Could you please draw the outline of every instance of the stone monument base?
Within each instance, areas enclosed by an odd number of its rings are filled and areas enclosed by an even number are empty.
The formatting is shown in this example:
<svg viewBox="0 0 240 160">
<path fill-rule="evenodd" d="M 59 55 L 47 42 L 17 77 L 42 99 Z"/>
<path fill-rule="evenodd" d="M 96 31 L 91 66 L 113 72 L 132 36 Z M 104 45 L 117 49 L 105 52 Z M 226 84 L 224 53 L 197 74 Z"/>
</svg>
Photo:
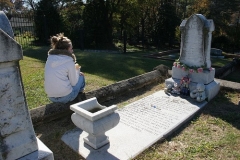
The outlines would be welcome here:
<svg viewBox="0 0 240 160">
<path fill-rule="evenodd" d="M 183 123 L 187 121 L 198 111 L 208 103 L 206 101 L 200 102 L 200 103 L 189 97 L 184 97 L 167 94 L 163 91 L 160 91 L 153 94 L 143 98 L 115 111 L 120 115 L 120 121 L 118 125 L 112 129 L 106 132 L 106 136 L 108 136 L 110 142 L 97 150 L 84 143 L 83 138 L 87 136 L 86 132 L 78 128 L 76 128 L 65 133 L 61 138 L 68 146 L 88 160 L 127 160 L 132 159 L 156 142 L 167 137 L 170 134 L 179 127 L 183 125 Z"/>
<path fill-rule="evenodd" d="M 213 81 L 207 84 L 205 84 L 205 90 L 207 98 L 207 101 L 209 101 L 215 97 L 218 93 L 220 89 L 220 83 L 214 80 Z M 171 84 L 173 85 L 176 81 L 176 83 L 180 83 L 181 79 L 171 78 L 165 80 L 165 84 L 167 87 L 167 85 Z M 196 89 L 196 87 L 197 83 L 192 82 L 189 84 L 189 88 L 191 92 L 193 90 Z"/>
<path fill-rule="evenodd" d="M 38 148 L 38 150 L 27 155 L 18 159 L 19 160 L 54 160 L 53 152 L 46 146 L 45 145 L 42 141 L 37 138 Z"/>
<path fill-rule="evenodd" d="M 185 71 L 180 68 L 174 67 L 173 65 L 172 70 L 172 78 L 176 79 L 180 79 L 186 76 L 190 76 L 189 77 L 191 80 L 191 82 L 207 84 L 211 83 L 214 79 L 215 75 L 215 68 L 211 68 L 213 69 L 211 71 L 205 70 L 202 71 L 204 72 L 198 73 L 194 72 L 194 73 L 189 74 L 189 71 Z"/>
</svg>

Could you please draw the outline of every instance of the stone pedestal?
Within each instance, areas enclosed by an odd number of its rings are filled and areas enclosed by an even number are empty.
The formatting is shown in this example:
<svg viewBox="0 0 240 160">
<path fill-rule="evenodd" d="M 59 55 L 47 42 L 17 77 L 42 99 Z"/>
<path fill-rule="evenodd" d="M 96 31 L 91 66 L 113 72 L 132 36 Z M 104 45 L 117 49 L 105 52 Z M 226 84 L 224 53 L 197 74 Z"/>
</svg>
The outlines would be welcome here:
<svg viewBox="0 0 240 160">
<path fill-rule="evenodd" d="M 172 78 L 177 79 L 181 79 L 183 77 L 188 76 L 191 80 L 191 82 L 198 83 L 208 84 L 212 82 L 214 79 L 215 74 L 215 70 L 213 67 L 211 71 L 207 70 L 202 70 L 204 71 L 200 73 L 196 73 L 196 72 L 190 74 L 188 71 L 185 71 L 180 68 L 174 67 L 173 65 L 172 70 Z"/>
<path fill-rule="evenodd" d="M 70 106 L 70 109 L 76 112 L 72 114 L 71 118 L 73 122 L 75 125 L 83 130 L 88 133 L 88 136 L 83 138 L 84 142 L 95 149 L 97 149 L 109 143 L 109 139 L 108 138 L 105 134 L 105 132 L 111 129 L 116 126 L 119 122 L 120 119 L 119 114 L 114 112 L 117 108 L 116 104 L 109 107 L 107 107 L 103 106 L 98 103 L 96 98 L 95 97 L 90 99 L 74 104 Z"/>
</svg>

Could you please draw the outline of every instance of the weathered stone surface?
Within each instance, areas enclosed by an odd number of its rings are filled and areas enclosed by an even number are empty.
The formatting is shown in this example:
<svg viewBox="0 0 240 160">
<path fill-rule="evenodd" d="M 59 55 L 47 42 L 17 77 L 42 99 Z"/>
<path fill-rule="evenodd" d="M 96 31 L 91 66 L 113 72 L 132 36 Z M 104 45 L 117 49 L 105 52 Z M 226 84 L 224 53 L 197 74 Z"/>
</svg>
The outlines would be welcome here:
<svg viewBox="0 0 240 160">
<path fill-rule="evenodd" d="M 210 51 L 211 55 L 218 56 L 222 56 L 222 50 L 220 49 L 215 48 L 211 48 L 211 53 Z"/>
<path fill-rule="evenodd" d="M 25 96 L 23 89 L 22 79 L 20 74 L 19 61 L 23 57 L 21 47 L 16 41 L 1 29 L 0 30 L 0 93 L 0 105 L 1 103 L 0 112 L 0 159 L 9 160 L 18 159 L 34 152 L 38 151 L 38 146 L 36 137 L 33 128 L 31 119 L 29 114 Z M 8 31 L 9 23 L 8 19 L 0 11 L 0 27 L 7 27 L 3 29 Z M 33 158 L 38 160 L 38 155 Z"/>
<path fill-rule="evenodd" d="M 0 10 L 0 28 L 11 37 L 14 38 L 14 34 L 13 33 L 12 28 L 9 21 L 7 17 L 2 10 L 1 12 Z"/>
<path fill-rule="evenodd" d="M 191 67 L 195 66 L 196 67 L 201 67 L 206 65 L 207 69 L 211 67 L 210 54 L 211 44 L 212 34 L 211 34 L 214 29 L 214 24 L 212 20 L 207 20 L 203 15 L 199 14 L 194 14 L 196 15 L 192 15 L 189 19 L 182 21 L 181 26 L 180 24 L 181 34 L 181 41 L 180 58 L 180 62 L 185 64 Z"/>
<path fill-rule="evenodd" d="M 213 69 L 210 71 L 208 71 L 204 70 L 203 72 L 199 73 L 193 72 L 195 73 L 190 73 L 187 71 L 185 71 L 180 68 L 174 67 L 173 65 L 172 70 L 172 78 L 179 79 L 188 75 L 191 80 L 191 82 L 207 84 L 211 83 L 214 79 L 215 73 L 215 68 L 211 68 Z"/>
<path fill-rule="evenodd" d="M 181 26 L 182 36 L 182 40 L 183 44 L 182 49 L 180 55 L 180 62 L 181 62 L 189 66 L 197 66 L 199 67 L 205 65 L 204 46 L 204 35 L 203 31 L 204 23 L 197 15 L 193 15 L 183 24 L 182 22 Z M 185 30 L 182 29 L 183 27 Z"/>
<path fill-rule="evenodd" d="M 167 77 L 168 72 L 168 68 L 166 67 L 158 67 L 158 69 L 132 78 L 118 82 L 108 86 L 86 93 L 86 99 L 93 98 L 91 97 L 96 97 L 100 103 L 104 101 L 109 100 L 116 98 L 119 95 L 123 94 L 132 90 L 134 90 L 142 87 L 155 82 L 162 81 L 163 81 L 163 79 Z"/>
<path fill-rule="evenodd" d="M 23 91 L 19 69 L 14 60 L 18 59 L 21 55 L 21 51 L 19 54 L 19 46 L 11 40 L 11 44 L 9 41 L 1 41 L 2 37 L 10 39 L 10 37 L 5 34 L 0 29 L 0 46 L 13 47 L 8 50 L 6 49 L 4 54 L 0 50 L 1 61 L 6 63 L 0 63 L 0 105 L 1 103 L 0 112 L 0 123 L 1 129 L 0 133 L 1 145 L 1 152 L 3 159 L 16 159 L 35 151 L 38 149 L 37 145 L 37 141 L 35 135 L 32 125 L 25 99 Z M 8 54 L 9 50 L 14 52 Z M 13 62 L 7 62 L 12 61 Z"/>
<path fill-rule="evenodd" d="M 19 60 L 23 58 L 23 55 L 21 47 L 17 42 L 8 35 L 2 30 L 0 29 L 0 58 L 0 63 L 3 62 L 8 62 L 15 61 Z"/>
</svg>

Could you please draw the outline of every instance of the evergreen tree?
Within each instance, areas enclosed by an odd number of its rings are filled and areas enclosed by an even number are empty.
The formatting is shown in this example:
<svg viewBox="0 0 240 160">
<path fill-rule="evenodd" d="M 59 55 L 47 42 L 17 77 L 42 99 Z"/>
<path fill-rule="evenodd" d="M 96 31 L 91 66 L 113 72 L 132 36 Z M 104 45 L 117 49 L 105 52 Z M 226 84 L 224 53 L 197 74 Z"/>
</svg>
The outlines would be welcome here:
<svg viewBox="0 0 240 160">
<path fill-rule="evenodd" d="M 215 26 L 215 30 L 213 33 L 213 47 L 218 47 L 222 49 L 224 49 L 229 48 L 228 44 L 231 43 L 231 48 L 234 48 L 234 46 L 240 46 L 238 38 L 240 36 L 236 34 L 240 33 L 238 31 L 238 26 L 236 25 L 231 25 L 232 23 L 232 19 L 231 17 L 235 14 L 239 12 L 240 2 L 239 0 L 230 0 L 232 1 L 226 0 L 203 0 L 201 1 L 195 1 L 191 7 L 191 14 L 195 13 L 199 13 L 204 15 L 207 19 L 213 19 Z M 239 44 L 234 44 L 237 43 Z"/>
<path fill-rule="evenodd" d="M 104 0 L 96 0 L 89 2 L 86 6 L 83 13 L 84 26 L 85 44 L 87 46 L 98 47 L 96 48 L 106 47 L 112 43 L 112 33 L 109 32 L 109 26 L 108 11 L 107 13 L 108 10 L 106 6 L 106 1 Z"/>
<path fill-rule="evenodd" d="M 180 21 L 176 14 L 176 10 L 172 3 L 167 2 L 167 3 L 162 4 L 159 8 L 157 20 L 156 27 L 155 26 L 156 39 L 158 43 L 158 45 L 163 45 L 166 43 L 168 43 L 170 47 L 172 45 L 175 38 L 175 30 L 178 25 L 179 27 Z"/>
<path fill-rule="evenodd" d="M 57 5 L 57 4 L 55 1 L 51 0 L 52 1 L 46 0 L 40 0 L 38 4 L 37 5 L 35 15 L 35 20 L 36 36 L 40 41 L 41 42 L 47 42 L 51 35 L 52 36 L 63 31 L 62 28 L 63 27 L 62 24 L 61 18 L 58 12 Z"/>
</svg>

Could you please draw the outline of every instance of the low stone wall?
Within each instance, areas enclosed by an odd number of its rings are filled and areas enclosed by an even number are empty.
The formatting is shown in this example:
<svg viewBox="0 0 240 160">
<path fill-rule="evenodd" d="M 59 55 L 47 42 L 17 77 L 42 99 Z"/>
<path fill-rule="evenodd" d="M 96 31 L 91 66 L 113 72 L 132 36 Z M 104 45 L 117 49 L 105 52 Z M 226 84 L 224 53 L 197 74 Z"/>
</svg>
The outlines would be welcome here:
<svg viewBox="0 0 240 160">
<path fill-rule="evenodd" d="M 89 98 L 96 97 L 100 103 L 109 100 L 113 99 L 120 95 L 126 94 L 129 92 L 154 83 L 159 82 L 164 82 L 165 79 L 169 76 L 168 72 L 169 68 L 163 65 L 158 65 L 160 66 L 155 67 L 153 71 L 144 74 L 128 79 L 115 83 L 111 85 L 100 88 L 99 89 L 84 93 L 80 95 L 79 95 L 78 99 L 84 100 Z M 71 114 L 73 112 L 69 109 L 70 105 L 78 102 L 78 100 L 77 99 L 72 102 L 66 104 L 58 103 L 53 103 L 30 110 L 30 114 L 32 119 L 33 124 L 36 125 L 49 121 L 60 118 L 67 115 Z"/>
<path fill-rule="evenodd" d="M 32 119 L 33 124 L 36 125 L 49 121 L 56 119 L 72 114 L 73 112 L 69 109 L 71 104 L 77 103 L 79 99 L 83 100 L 95 97 L 98 99 L 98 102 L 102 103 L 102 102 L 117 98 L 120 95 L 127 94 L 127 93 L 145 86 L 159 82 L 164 82 L 171 74 L 169 68 L 163 65 L 158 65 L 160 66 L 155 67 L 153 71 L 144 74 L 128 79 L 103 87 L 96 90 L 90 91 L 82 94 L 75 100 L 71 102 L 66 104 L 60 103 L 51 103 L 34 109 L 30 110 L 30 114 Z M 224 87 L 229 88 L 235 89 L 240 91 L 240 83 L 237 83 L 223 80 L 219 79 L 215 79 L 220 82 L 220 86 Z M 221 70 L 223 72 L 218 72 L 219 75 L 224 73 L 228 70 L 232 70 L 232 67 L 236 66 L 236 62 L 232 62 Z M 239 63 L 238 61 L 237 64 Z"/>
<path fill-rule="evenodd" d="M 233 59 L 233 61 L 221 68 L 217 68 L 215 74 L 215 78 L 222 78 L 226 76 L 232 72 L 240 65 L 240 61 L 237 59 Z"/>
</svg>

